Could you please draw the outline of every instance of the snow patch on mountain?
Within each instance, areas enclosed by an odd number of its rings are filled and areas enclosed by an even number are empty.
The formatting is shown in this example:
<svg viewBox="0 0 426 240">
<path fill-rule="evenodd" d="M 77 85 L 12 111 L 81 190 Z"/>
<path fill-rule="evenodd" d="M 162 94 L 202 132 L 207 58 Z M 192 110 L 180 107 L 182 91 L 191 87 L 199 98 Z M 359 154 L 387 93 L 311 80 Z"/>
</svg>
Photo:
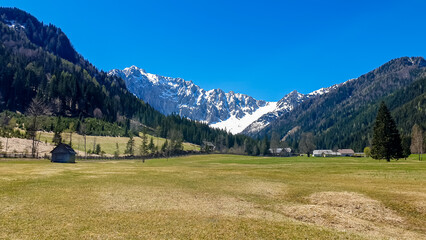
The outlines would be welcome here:
<svg viewBox="0 0 426 240">
<path fill-rule="evenodd" d="M 146 102 L 159 111 L 166 115 L 175 114 L 206 123 L 213 127 L 227 130 L 234 134 L 241 133 L 249 134 L 257 132 L 268 126 L 273 121 L 285 113 L 290 111 L 306 99 L 316 97 L 320 95 L 325 94 L 340 86 L 341 85 L 334 85 L 328 88 L 322 88 L 307 94 L 302 94 L 294 91 L 286 95 L 279 102 L 269 102 L 261 100 L 257 100 L 247 95 L 238 93 L 231 91 L 227 93 L 220 89 L 205 90 L 196 85 L 191 81 L 187 81 L 181 78 L 166 77 L 154 74 L 148 73 L 145 70 L 134 66 L 122 70 L 116 69 L 112 70 L 107 74 L 119 76 L 124 80 L 129 91 L 139 98 Z"/>
<path fill-rule="evenodd" d="M 277 105 L 277 102 L 267 102 L 265 106 L 258 108 L 257 110 L 250 114 L 246 114 L 245 116 L 241 118 L 237 118 L 237 117 L 233 115 L 229 118 L 223 121 L 217 123 L 211 124 L 210 125 L 211 127 L 223 129 L 228 131 L 234 134 L 237 134 L 241 132 L 260 117 L 267 113 L 272 112 L 276 109 Z"/>
<path fill-rule="evenodd" d="M 225 121 L 232 117 L 237 120 L 242 118 L 247 115 L 252 115 L 261 108 L 263 109 L 269 102 L 261 100 L 257 100 L 249 96 L 231 91 L 227 93 L 220 89 L 205 90 L 196 85 L 191 81 L 186 81 L 180 78 L 165 77 L 148 73 L 146 71 L 135 66 L 131 66 L 122 70 L 114 69 L 109 72 L 110 75 L 116 75 L 124 79 L 128 90 L 133 93 L 139 98 L 143 100 L 162 113 L 167 115 L 175 113 L 191 119 L 205 122 L 209 124 L 213 124 Z"/>
</svg>

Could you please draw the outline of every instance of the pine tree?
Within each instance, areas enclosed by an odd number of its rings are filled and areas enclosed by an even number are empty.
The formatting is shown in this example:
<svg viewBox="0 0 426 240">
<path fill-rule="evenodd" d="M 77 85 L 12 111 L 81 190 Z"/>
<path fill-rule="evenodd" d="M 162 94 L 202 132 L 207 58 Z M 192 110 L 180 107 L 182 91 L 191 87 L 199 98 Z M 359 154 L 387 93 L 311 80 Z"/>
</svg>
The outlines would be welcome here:
<svg viewBox="0 0 426 240">
<path fill-rule="evenodd" d="M 57 119 L 56 124 L 54 128 L 54 135 L 52 141 L 55 145 L 58 145 L 62 143 L 62 138 L 61 134 L 63 130 L 62 121 L 61 123 L 61 118 L 60 115 Z"/>
<path fill-rule="evenodd" d="M 170 150 L 169 144 L 167 138 L 166 140 L 163 145 L 162 144 L 161 150 L 164 156 L 166 156 L 168 159 Z"/>
<path fill-rule="evenodd" d="M 268 140 L 266 134 L 264 138 L 262 141 L 261 141 L 259 149 L 260 150 L 260 154 L 263 155 L 267 155 L 269 151 L 269 147 L 268 144 L 269 146 Z"/>
<path fill-rule="evenodd" d="M 148 153 L 148 142 L 146 132 L 146 128 L 144 128 L 142 135 L 142 140 L 140 148 L 140 155 L 143 156 L 147 155 Z"/>
<path fill-rule="evenodd" d="M 382 102 L 377 115 L 375 123 L 374 128 L 372 143 L 371 156 L 375 159 L 386 159 L 388 162 L 392 159 L 398 159 L 403 157 L 403 152 L 401 144 L 401 139 L 398 130 L 394 121 L 389 111 L 384 102 Z"/>
<path fill-rule="evenodd" d="M 411 140 L 410 137 L 406 136 L 403 136 L 401 140 L 401 145 L 403 150 L 402 154 L 403 153 L 402 157 L 405 159 L 407 159 L 410 155 L 411 153 L 410 148 L 410 144 Z"/>
<path fill-rule="evenodd" d="M 97 144 L 95 150 L 95 152 L 98 156 L 101 152 L 101 148 L 100 144 Z"/>
<path fill-rule="evenodd" d="M 120 144 L 116 143 L 116 149 L 114 153 L 114 157 L 117 158 L 118 158 L 120 153 L 119 149 L 119 145 Z"/>
<path fill-rule="evenodd" d="M 154 153 L 155 151 L 155 147 L 153 138 L 151 136 L 150 141 L 148 145 L 148 148 L 150 152 L 150 153 Z"/>
<path fill-rule="evenodd" d="M 129 141 L 127 143 L 126 147 L 125 154 L 128 154 L 132 156 L 134 155 L 134 140 L 132 135 L 131 134 Z"/>
</svg>

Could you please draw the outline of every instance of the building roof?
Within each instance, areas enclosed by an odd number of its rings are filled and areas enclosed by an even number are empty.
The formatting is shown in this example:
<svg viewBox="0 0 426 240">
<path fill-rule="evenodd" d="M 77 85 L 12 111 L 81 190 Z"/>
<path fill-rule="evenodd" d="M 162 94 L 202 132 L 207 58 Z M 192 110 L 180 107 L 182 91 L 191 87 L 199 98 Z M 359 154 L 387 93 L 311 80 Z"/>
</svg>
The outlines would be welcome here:
<svg viewBox="0 0 426 240">
<path fill-rule="evenodd" d="M 216 146 L 212 143 L 207 141 L 203 141 L 203 144 L 210 147 L 214 147 Z"/>
<path fill-rule="evenodd" d="M 61 143 L 62 144 L 60 144 L 54 148 L 51 152 L 52 154 L 57 153 L 64 153 L 73 154 L 75 155 L 76 153 L 70 145 Z"/>
<path fill-rule="evenodd" d="M 324 153 L 327 154 L 331 154 L 334 152 L 331 150 L 315 150 L 314 149 L 313 154 L 319 154 L 320 155 Z"/>
<path fill-rule="evenodd" d="M 272 153 L 275 153 L 280 154 L 283 150 L 288 153 L 291 153 L 291 148 L 271 148 L 268 150 Z"/>
<path fill-rule="evenodd" d="M 337 151 L 342 154 L 354 154 L 354 150 L 350 149 L 338 149 Z"/>
</svg>

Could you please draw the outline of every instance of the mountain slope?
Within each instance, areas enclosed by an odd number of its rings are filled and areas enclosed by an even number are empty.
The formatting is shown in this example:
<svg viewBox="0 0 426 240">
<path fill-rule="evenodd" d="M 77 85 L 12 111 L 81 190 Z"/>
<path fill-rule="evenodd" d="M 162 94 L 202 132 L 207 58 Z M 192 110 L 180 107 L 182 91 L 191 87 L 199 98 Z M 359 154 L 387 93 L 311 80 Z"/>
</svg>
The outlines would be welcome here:
<svg viewBox="0 0 426 240">
<path fill-rule="evenodd" d="M 144 125 L 161 137 L 169 137 L 173 135 L 181 135 L 185 141 L 197 144 L 207 141 L 215 142 L 217 138 L 226 139 L 229 146 L 242 145 L 245 140 L 254 141 L 246 136 L 232 136 L 221 130 L 210 128 L 206 124 L 189 120 L 175 115 L 165 116 L 135 96 L 127 90 L 125 82 L 120 78 L 98 70 L 75 51 L 65 34 L 53 25 L 45 25 L 29 14 L 16 8 L 0 8 L 0 111 L 7 110 L 25 112 L 33 98 L 40 99 L 53 108 L 53 114 L 58 116 L 75 117 L 95 117 L 111 122 L 117 122 L 124 128 L 129 129 L 136 125 Z"/>
<path fill-rule="evenodd" d="M 122 70 L 115 69 L 109 72 L 109 75 L 119 76 L 126 81 L 127 88 L 137 96 L 164 114 L 168 115 L 174 113 L 194 120 L 203 121 L 209 123 L 217 123 L 228 119 L 232 117 L 239 119 L 247 115 L 250 115 L 260 109 L 268 106 L 267 101 L 257 100 L 247 95 L 231 92 L 226 93 L 220 89 L 215 89 L 207 91 L 201 88 L 190 81 L 186 81 L 180 78 L 165 77 L 148 73 L 141 69 L 133 66 Z"/>
<path fill-rule="evenodd" d="M 305 100 L 325 93 L 336 87 L 321 89 L 309 94 L 304 95 L 295 91 L 287 95 L 277 102 L 269 102 L 261 100 L 257 100 L 249 96 L 231 91 L 227 93 L 220 89 L 215 89 L 207 91 L 194 84 L 193 82 L 178 78 L 165 77 L 154 74 L 148 73 L 144 70 L 135 66 L 131 66 L 122 70 L 115 69 L 107 73 L 111 76 L 118 76 L 125 80 L 128 89 L 138 97 L 148 103 L 162 113 L 168 115 L 175 114 L 195 120 L 205 122 L 211 126 L 216 128 L 225 129 L 235 134 L 240 132 L 249 133 L 260 130 L 285 112 L 289 111 Z"/>
<path fill-rule="evenodd" d="M 318 148 L 353 148 L 357 151 L 361 151 L 364 147 L 369 145 L 370 138 L 369 134 L 375 115 L 375 109 L 380 101 L 386 100 L 390 101 L 393 95 L 405 88 L 410 88 L 410 86 L 424 77 L 426 72 L 426 61 L 420 57 L 409 58 L 404 56 L 403 58 L 395 59 L 372 71 L 356 79 L 351 80 L 329 92 L 314 99 L 309 99 L 300 104 L 292 111 L 284 114 L 260 132 L 251 135 L 254 136 L 261 136 L 275 132 L 283 136 L 289 131 L 297 127 L 300 128 L 299 136 L 301 132 L 314 132 Z M 420 104 L 420 107 L 410 115 L 421 116 L 422 103 L 422 98 L 418 95 L 414 95 L 413 97 L 419 96 L 416 102 L 407 102 L 401 101 L 393 105 L 392 109 L 403 108 L 403 104 Z M 294 134 L 288 140 L 288 144 L 296 148 L 297 142 L 298 134 Z M 396 116 L 400 123 L 405 121 L 412 123 L 411 116 Z M 405 125 L 400 131 L 407 133 L 411 127 Z M 416 121 L 426 122 L 425 115 Z"/>
<path fill-rule="evenodd" d="M 271 123 L 281 116 L 291 111 L 300 104 L 304 101 L 309 99 L 313 99 L 319 96 L 327 93 L 336 88 L 340 86 L 341 84 L 337 85 L 334 85 L 330 87 L 326 88 L 322 88 L 311 93 L 307 94 L 301 94 L 295 90 L 285 96 L 279 101 L 276 103 L 276 107 L 271 111 L 264 114 L 249 125 L 245 127 L 241 133 L 249 135 L 257 133 L 261 131 Z"/>
</svg>

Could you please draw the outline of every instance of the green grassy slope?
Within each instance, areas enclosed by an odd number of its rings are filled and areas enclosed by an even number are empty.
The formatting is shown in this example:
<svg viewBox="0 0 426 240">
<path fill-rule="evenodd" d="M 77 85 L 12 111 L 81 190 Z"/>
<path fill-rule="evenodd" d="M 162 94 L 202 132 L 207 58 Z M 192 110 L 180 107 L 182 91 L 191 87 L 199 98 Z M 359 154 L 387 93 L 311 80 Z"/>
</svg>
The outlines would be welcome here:
<svg viewBox="0 0 426 240">
<path fill-rule="evenodd" d="M 86 147 L 87 151 L 94 149 L 93 144 L 100 144 L 101 150 L 108 154 L 113 155 L 116 150 L 116 145 L 118 142 L 120 155 L 123 155 L 126 148 L 127 143 L 130 139 L 127 137 L 119 137 L 97 136 L 86 136 Z M 84 140 L 83 136 L 73 132 L 72 137 L 73 148 L 84 152 Z M 154 140 L 154 144 L 160 149 L 164 143 L 166 139 L 153 136 L 147 134 L 149 144 L 151 136 Z M 46 142 L 52 143 L 53 133 L 43 132 L 42 131 L 40 139 L 43 142 L 48 141 Z M 199 151 L 200 147 L 197 145 L 185 142 L 183 144 L 184 150 L 192 150 Z M 141 145 L 142 141 L 140 137 L 134 137 L 136 150 L 135 154 L 137 155 Z M 62 137 L 65 144 L 70 142 L 70 133 L 62 133 Z"/>
</svg>

